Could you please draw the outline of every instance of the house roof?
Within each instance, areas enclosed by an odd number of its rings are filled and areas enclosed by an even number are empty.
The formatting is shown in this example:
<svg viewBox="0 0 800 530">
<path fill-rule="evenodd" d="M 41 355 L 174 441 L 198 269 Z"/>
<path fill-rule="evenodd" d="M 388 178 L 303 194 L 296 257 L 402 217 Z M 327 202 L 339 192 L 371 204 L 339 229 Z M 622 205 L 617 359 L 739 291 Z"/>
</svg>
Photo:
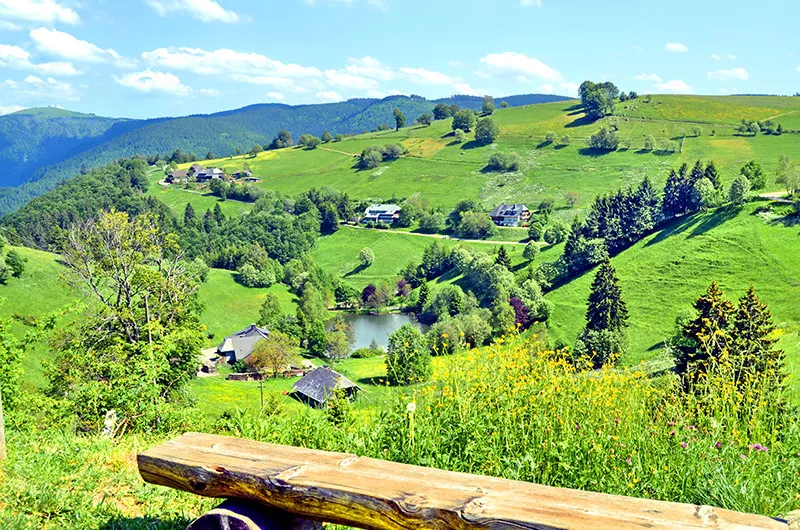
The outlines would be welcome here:
<svg viewBox="0 0 800 530">
<path fill-rule="evenodd" d="M 401 209 L 398 205 L 392 204 L 373 204 L 368 207 L 365 211 L 365 215 L 392 215 L 400 211 Z"/>
<path fill-rule="evenodd" d="M 328 367 L 319 367 L 307 374 L 293 385 L 293 391 L 304 395 L 320 403 L 324 403 L 333 393 L 337 389 L 357 388 L 358 390 L 362 390 L 359 386 L 342 375 Z"/>
<path fill-rule="evenodd" d="M 491 217 L 512 216 L 517 216 L 529 209 L 523 204 L 508 204 L 502 203 L 492 210 L 490 214 Z"/>
<path fill-rule="evenodd" d="M 252 352 L 257 342 L 261 340 L 266 339 L 269 335 L 269 331 L 259 327 L 252 323 L 250 326 L 230 336 L 226 336 L 223 342 L 217 348 L 219 354 L 226 354 L 233 353 L 235 361 L 246 359 Z"/>
<path fill-rule="evenodd" d="M 188 170 L 176 170 L 171 172 L 169 176 L 173 178 L 185 178 L 188 174 Z"/>
</svg>

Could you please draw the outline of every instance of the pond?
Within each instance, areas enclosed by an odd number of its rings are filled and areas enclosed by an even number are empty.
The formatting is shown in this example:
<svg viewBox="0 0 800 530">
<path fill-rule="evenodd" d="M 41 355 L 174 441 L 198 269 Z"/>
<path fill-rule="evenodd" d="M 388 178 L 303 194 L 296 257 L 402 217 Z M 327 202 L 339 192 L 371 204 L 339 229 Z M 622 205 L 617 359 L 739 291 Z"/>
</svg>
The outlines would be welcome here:
<svg viewBox="0 0 800 530">
<path fill-rule="evenodd" d="M 429 327 L 421 324 L 411 315 L 405 314 L 388 314 L 378 315 L 356 314 L 342 314 L 341 317 L 353 327 L 354 335 L 354 342 L 351 346 L 352 349 L 364 348 L 369 346 L 373 340 L 381 347 L 387 347 L 389 336 L 403 325 L 408 323 L 416 327 L 424 333 Z"/>
</svg>

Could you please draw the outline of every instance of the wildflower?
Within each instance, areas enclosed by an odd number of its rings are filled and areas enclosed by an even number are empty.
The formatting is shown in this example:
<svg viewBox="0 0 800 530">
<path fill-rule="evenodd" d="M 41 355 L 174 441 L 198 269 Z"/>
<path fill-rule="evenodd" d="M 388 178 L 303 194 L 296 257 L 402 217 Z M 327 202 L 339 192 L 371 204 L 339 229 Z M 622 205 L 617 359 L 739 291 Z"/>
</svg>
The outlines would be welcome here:
<svg viewBox="0 0 800 530">
<path fill-rule="evenodd" d="M 619 424 L 621 420 L 620 419 L 619 417 L 616 417 L 614 421 L 615 421 L 615 424 Z"/>
<path fill-rule="evenodd" d="M 693 425 L 691 425 L 686 428 L 689 430 L 696 430 L 696 427 Z"/>
<path fill-rule="evenodd" d="M 627 458 L 626 462 L 630 465 L 632 465 L 632 461 L 630 457 L 628 458 Z"/>
<path fill-rule="evenodd" d="M 722 443 L 718 441 L 714 444 L 714 445 L 716 449 L 720 449 L 722 447 Z"/>
<path fill-rule="evenodd" d="M 668 434 L 671 436 L 675 436 L 676 433 L 675 430 L 673 430 Z"/>
<path fill-rule="evenodd" d="M 576 423 L 575 425 L 575 429 L 578 430 L 580 429 L 580 424 Z"/>
<path fill-rule="evenodd" d="M 406 411 L 409 413 L 414 413 L 416 409 L 416 403 L 412 402 L 411 402 L 407 404 Z"/>
<path fill-rule="evenodd" d="M 669 422 L 668 423 L 669 426 L 674 426 L 675 424 L 675 422 L 673 421 L 671 421 Z"/>
<path fill-rule="evenodd" d="M 682 448 L 686 449 L 687 448 L 689 444 L 687 442 L 683 441 L 684 442 L 680 442 L 682 443 L 680 444 Z"/>
<path fill-rule="evenodd" d="M 739 455 L 741 460 L 743 460 L 743 461 L 747 459 L 747 457 L 743 454 L 741 454 Z"/>
</svg>

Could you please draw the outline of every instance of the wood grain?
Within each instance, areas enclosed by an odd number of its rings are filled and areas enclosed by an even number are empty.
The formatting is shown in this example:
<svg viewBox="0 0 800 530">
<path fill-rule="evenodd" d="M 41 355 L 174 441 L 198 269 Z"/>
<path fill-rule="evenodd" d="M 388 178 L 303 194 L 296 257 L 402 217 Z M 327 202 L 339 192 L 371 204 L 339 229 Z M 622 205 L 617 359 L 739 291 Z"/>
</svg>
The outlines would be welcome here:
<svg viewBox="0 0 800 530">
<path fill-rule="evenodd" d="M 225 501 L 217 507 L 198 518 L 188 526 L 186 530 L 322 530 L 322 524 L 301 518 L 293 514 L 273 510 L 251 502 L 233 499 Z"/>
<path fill-rule="evenodd" d="M 629 530 L 719 529 L 732 530 L 773 529 L 788 530 L 788 524 L 770 518 L 704 506 L 655 501 L 543 486 L 529 483 L 414 466 L 343 454 L 276 445 L 216 435 L 189 433 L 138 455 L 139 471 L 146 481 L 206 496 L 250 500 L 272 508 L 323 521 L 379 530 L 442 529 Z"/>
</svg>

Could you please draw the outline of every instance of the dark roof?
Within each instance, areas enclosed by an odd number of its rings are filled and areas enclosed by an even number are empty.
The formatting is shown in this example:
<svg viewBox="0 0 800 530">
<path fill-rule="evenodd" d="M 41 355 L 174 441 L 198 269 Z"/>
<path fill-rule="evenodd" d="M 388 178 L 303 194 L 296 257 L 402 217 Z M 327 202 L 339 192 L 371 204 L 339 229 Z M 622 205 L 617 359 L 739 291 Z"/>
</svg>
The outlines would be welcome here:
<svg viewBox="0 0 800 530">
<path fill-rule="evenodd" d="M 523 204 L 503 204 L 505 203 L 499 205 L 490 213 L 490 217 L 511 216 L 515 216 L 519 215 L 528 208 Z"/>
<path fill-rule="evenodd" d="M 188 170 L 176 170 L 171 172 L 169 176 L 173 178 L 185 178 L 188 174 Z"/>
<path fill-rule="evenodd" d="M 357 388 L 358 390 L 362 390 L 359 386 L 342 375 L 328 367 L 319 367 L 307 374 L 293 385 L 293 391 L 300 393 L 320 403 L 324 403 L 331 394 L 337 389 Z"/>
<path fill-rule="evenodd" d="M 234 353 L 234 361 L 246 359 L 252 352 L 257 342 L 261 340 L 266 339 L 269 335 L 269 331 L 259 327 L 252 323 L 250 326 L 230 336 L 225 337 L 225 339 L 218 347 L 217 351 L 222 354 Z"/>
</svg>

